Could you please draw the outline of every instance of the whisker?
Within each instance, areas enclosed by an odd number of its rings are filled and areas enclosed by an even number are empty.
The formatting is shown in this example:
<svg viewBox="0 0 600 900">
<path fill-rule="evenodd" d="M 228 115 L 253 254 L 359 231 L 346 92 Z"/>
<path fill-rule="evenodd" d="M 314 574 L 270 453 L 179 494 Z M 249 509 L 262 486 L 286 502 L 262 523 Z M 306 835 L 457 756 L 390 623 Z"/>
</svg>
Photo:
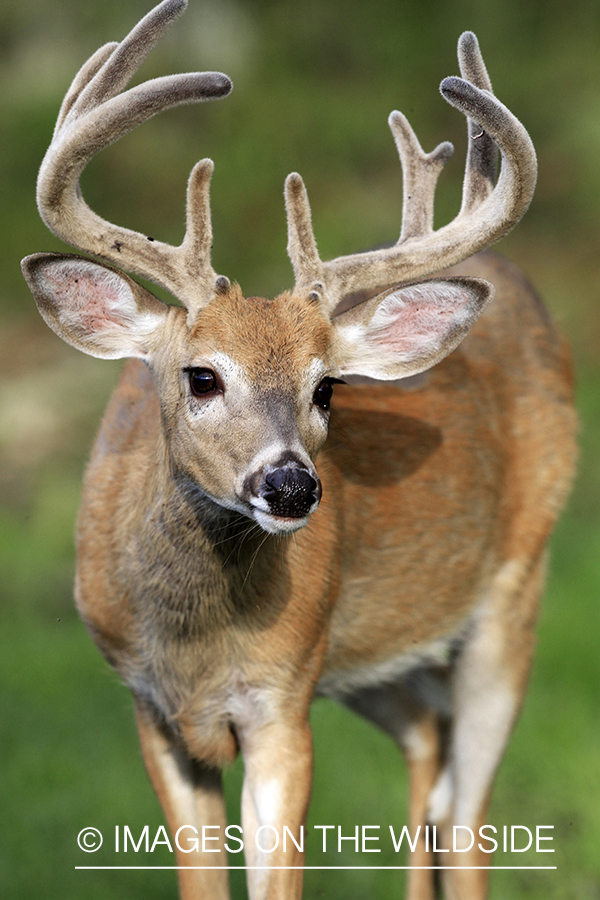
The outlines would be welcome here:
<svg viewBox="0 0 600 900">
<path fill-rule="evenodd" d="M 238 594 L 238 600 L 240 598 L 246 583 L 249 577 L 257 557 L 260 551 L 270 536 L 270 533 L 265 533 L 265 536 L 261 542 L 253 555 L 245 577 L 241 586 L 240 590 Z"/>
</svg>

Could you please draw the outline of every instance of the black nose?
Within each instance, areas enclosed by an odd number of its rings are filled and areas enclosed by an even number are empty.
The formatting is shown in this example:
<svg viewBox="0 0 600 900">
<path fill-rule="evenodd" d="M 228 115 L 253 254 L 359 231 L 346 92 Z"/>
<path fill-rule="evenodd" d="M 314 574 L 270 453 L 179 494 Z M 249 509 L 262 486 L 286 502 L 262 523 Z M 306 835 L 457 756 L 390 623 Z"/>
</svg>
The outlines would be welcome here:
<svg viewBox="0 0 600 900">
<path fill-rule="evenodd" d="M 320 498 L 320 485 L 307 469 L 294 466 L 287 465 L 272 470 L 265 475 L 264 482 L 259 491 L 260 495 L 268 502 L 272 514 L 281 516 L 302 518 L 308 514 L 313 506 Z"/>
</svg>

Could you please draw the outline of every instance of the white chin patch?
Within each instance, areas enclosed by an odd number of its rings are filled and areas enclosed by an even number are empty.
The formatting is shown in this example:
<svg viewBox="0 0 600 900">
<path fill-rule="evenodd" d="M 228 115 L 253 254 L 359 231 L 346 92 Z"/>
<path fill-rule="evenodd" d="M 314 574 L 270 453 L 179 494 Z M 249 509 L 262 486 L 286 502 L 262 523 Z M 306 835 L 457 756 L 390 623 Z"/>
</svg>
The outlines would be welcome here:
<svg viewBox="0 0 600 900">
<path fill-rule="evenodd" d="M 301 518 L 275 516 L 253 507 L 252 510 L 255 521 L 268 533 L 277 534 L 291 533 L 296 531 L 308 524 L 309 516 Z"/>
</svg>

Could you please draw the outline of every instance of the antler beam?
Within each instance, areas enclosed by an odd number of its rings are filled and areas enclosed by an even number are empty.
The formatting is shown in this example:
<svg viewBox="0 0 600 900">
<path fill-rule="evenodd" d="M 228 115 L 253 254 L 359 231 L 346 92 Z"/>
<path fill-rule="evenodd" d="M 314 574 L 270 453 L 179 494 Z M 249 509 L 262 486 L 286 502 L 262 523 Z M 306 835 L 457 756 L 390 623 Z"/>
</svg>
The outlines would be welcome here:
<svg viewBox="0 0 600 900">
<path fill-rule="evenodd" d="M 528 207 L 534 192 L 537 174 L 536 155 L 531 141 L 524 127 L 494 95 L 475 35 L 467 31 L 459 38 L 458 55 L 462 78 L 454 77 L 443 79 L 440 89 L 445 99 L 468 118 L 469 143 L 461 209 L 454 221 L 433 232 L 433 201 L 438 175 L 454 150 L 448 142 L 441 144 L 431 153 L 425 154 L 406 118 L 399 112 L 392 112 L 389 122 L 402 162 L 404 195 L 402 230 L 397 244 L 390 248 L 342 257 L 324 263 L 320 260 L 312 231 L 308 200 L 301 177 L 295 173 L 286 180 L 286 200 L 289 240 L 288 249 L 298 287 L 305 288 L 321 284 L 323 307 L 330 313 L 343 296 L 365 289 L 382 290 L 391 285 L 416 279 L 457 263 L 500 239 L 518 222 Z M 496 184 L 497 147 L 502 155 L 501 170 Z"/>
<path fill-rule="evenodd" d="M 206 158 L 197 164 L 190 177 L 187 199 L 187 230 L 182 244 L 178 248 L 153 240 L 137 232 L 111 224 L 92 211 L 82 197 L 79 182 L 82 171 L 96 153 L 159 112 L 177 105 L 225 97 L 233 86 L 225 74 L 213 72 L 179 74 L 154 79 L 125 91 L 126 86 L 150 51 L 187 6 L 187 0 L 164 0 L 139 22 L 123 42 L 104 45 L 86 62 L 76 77 L 62 104 L 52 142 L 42 164 L 38 178 L 37 199 L 41 217 L 49 228 L 64 241 L 166 288 L 192 310 L 205 303 L 217 277 L 210 263 L 212 235 L 210 218 L 209 185 L 214 163 Z"/>
</svg>

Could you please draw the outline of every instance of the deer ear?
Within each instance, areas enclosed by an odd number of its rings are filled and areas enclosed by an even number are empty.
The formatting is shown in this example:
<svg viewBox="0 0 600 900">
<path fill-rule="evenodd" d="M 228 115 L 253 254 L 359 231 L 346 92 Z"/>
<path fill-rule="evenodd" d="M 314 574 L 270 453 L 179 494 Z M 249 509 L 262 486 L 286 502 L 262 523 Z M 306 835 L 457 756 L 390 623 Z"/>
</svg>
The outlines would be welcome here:
<svg viewBox="0 0 600 900">
<path fill-rule="evenodd" d="M 335 349 L 336 361 L 342 374 L 359 374 L 382 380 L 396 379 L 419 373 L 434 365 L 446 356 L 460 343 L 493 296 L 494 290 L 491 284 L 481 279 L 471 278 L 448 278 L 432 280 L 401 287 L 364 302 L 333 319 L 332 324 L 336 333 Z"/>
<path fill-rule="evenodd" d="M 129 357 L 146 358 L 165 320 L 169 307 L 127 276 L 113 269 L 87 259 L 72 255 L 43 253 L 26 257 L 20 265 L 41 314 L 49 326 L 67 343 L 93 356 L 107 359 Z"/>
</svg>

